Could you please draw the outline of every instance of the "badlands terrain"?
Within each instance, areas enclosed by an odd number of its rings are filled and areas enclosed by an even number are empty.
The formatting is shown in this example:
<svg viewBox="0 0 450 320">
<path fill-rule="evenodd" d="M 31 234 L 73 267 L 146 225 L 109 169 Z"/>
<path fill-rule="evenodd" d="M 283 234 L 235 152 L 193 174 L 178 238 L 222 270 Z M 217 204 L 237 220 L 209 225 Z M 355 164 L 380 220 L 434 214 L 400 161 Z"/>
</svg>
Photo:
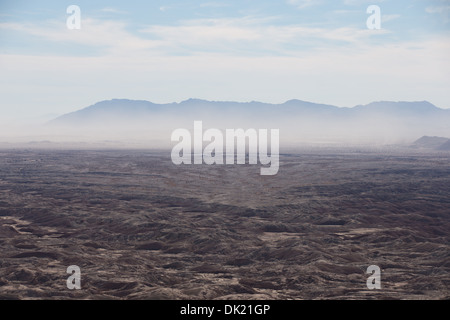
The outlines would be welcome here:
<svg viewBox="0 0 450 320">
<path fill-rule="evenodd" d="M 173 165 L 168 151 L 110 150 L 6 150 L 0 150 L 0 299 L 450 299 L 450 156 L 448 152 L 395 151 L 304 150 L 280 156 L 280 170 L 276 176 L 261 176 L 257 165 L 214 166 L 200 165 Z M 81 290 L 69 290 L 66 285 L 67 267 L 75 264 L 81 268 Z M 381 290 L 368 290 L 366 269 L 372 264 L 381 267 Z"/>
</svg>

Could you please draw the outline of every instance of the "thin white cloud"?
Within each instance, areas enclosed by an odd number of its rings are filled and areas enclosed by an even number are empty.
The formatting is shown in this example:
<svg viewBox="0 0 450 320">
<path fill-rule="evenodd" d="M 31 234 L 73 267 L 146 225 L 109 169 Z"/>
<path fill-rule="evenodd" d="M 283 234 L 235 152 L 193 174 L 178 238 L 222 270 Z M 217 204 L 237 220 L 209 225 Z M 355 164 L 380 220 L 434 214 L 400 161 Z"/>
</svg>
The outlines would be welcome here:
<svg viewBox="0 0 450 320">
<path fill-rule="evenodd" d="M 102 12 L 112 13 L 119 14 L 128 14 L 128 12 L 126 11 L 120 10 L 116 8 L 110 7 L 106 7 L 101 9 Z"/>
<path fill-rule="evenodd" d="M 303 9 L 314 5 L 318 5 L 322 2 L 318 0 L 287 0 L 287 3 L 294 6 L 298 9 Z"/>
<path fill-rule="evenodd" d="M 450 11 L 450 5 L 445 5 L 447 6 L 432 6 L 426 7 L 425 11 L 428 13 L 433 14 L 440 14 L 449 13 Z"/>
<path fill-rule="evenodd" d="M 200 4 L 200 7 L 204 8 L 207 7 L 216 8 L 229 7 L 230 5 L 229 3 L 217 2 L 205 2 Z"/>
<path fill-rule="evenodd" d="M 361 5 L 372 4 L 381 3 L 387 0 L 343 0 L 343 4 L 349 6 Z"/>
<path fill-rule="evenodd" d="M 263 55 L 269 52 L 289 55 L 300 49 L 287 49 L 287 47 L 304 46 L 314 44 L 320 44 L 320 48 L 327 47 L 331 48 L 337 44 L 333 41 L 342 41 L 351 44 L 356 44 L 377 35 L 389 33 L 386 29 L 375 33 L 371 30 L 354 28 L 345 28 L 331 29 L 312 27 L 306 27 L 298 25 L 270 25 L 257 19 L 247 17 L 234 19 L 202 19 L 186 21 L 177 26 L 155 25 L 140 30 L 155 39 L 159 39 L 161 45 L 174 50 L 198 52 L 233 52 L 237 54 L 247 54 L 251 52 Z"/>
<path fill-rule="evenodd" d="M 128 51 L 137 50 L 151 49 L 158 46 L 158 41 L 152 41 L 144 39 L 126 31 L 126 25 L 124 22 L 108 20 L 98 20 L 86 18 L 82 20 L 81 30 L 69 30 L 59 21 L 50 21 L 44 24 L 38 25 L 27 23 L 0 23 L 0 30 L 21 32 L 56 43 L 71 43 L 103 49 L 106 54 L 117 53 L 124 49 Z"/>
<path fill-rule="evenodd" d="M 72 43 L 100 49 L 104 55 L 121 54 L 140 51 L 154 54 L 156 52 L 169 55 L 188 55 L 204 53 L 223 53 L 241 56 L 254 55 L 258 56 L 271 55 L 294 55 L 303 54 L 306 48 L 310 51 L 331 50 L 342 44 L 352 45 L 357 49 L 374 36 L 379 36 L 390 32 L 385 29 L 375 32 L 367 29 L 346 27 L 340 28 L 329 28 L 307 27 L 299 25 L 279 25 L 267 23 L 275 17 L 264 18 L 245 17 L 230 19 L 200 19 L 184 21 L 177 25 L 153 25 L 142 29 L 137 33 L 133 34 L 127 31 L 127 24 L 120 21 L 100 21 L 92 19 L 83 19 L 81 30 L 68 30 L 58 22 L 50 22 L 45 25 L 37 26 L 29 24 L 9 23 L 0 24 L 0 28 L 8 30 L 20 31 L 50 41 L 60 43 Z"/>
<path fill-rule="evenodd" d="M 401 15 L 397 14 L 385 14 L 387 15 L 382 15 L 381 18 L 381 22 L 383 23 L 395 20 L 401 17 Z"/>
<path fill-rule="evenodd" d="M 333 13 L 336 14 L 347 14 L 352 13 L 359 12 L 361 11 L 354 10 L 340 9 L 338 10 L 334 10 Z"/>
</svg>

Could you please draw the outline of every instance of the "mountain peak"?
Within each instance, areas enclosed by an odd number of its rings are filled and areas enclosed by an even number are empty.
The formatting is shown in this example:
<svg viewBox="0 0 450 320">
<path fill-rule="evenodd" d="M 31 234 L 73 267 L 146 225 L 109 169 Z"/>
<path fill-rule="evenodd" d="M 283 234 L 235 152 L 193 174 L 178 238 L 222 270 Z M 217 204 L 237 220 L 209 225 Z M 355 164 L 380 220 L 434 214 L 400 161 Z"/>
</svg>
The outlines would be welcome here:
<svg viewBox="0 0 450 320">
<path fill-rule="evenodd" d="M 394 108 L 401 109 L 408 109 L 412 110 L 413 109 L 417 111 L 419 110 L 432 109 L 439 109 L 439 108 L 427 101 L 414 101 L 410 102 L 406 101 L 377 101 L 364 105 L 359 105 L 354 108 L 381 108 L 379 107 L 394 109 Z"/>
<path fill-rule="evenodd" d="M 211 101 L 195 98 L 189 98 L 189 99 L 182 101 L 178 104 L 192 105 L 190 104 L 199 104 L 210 103 Z"/>
</svg>

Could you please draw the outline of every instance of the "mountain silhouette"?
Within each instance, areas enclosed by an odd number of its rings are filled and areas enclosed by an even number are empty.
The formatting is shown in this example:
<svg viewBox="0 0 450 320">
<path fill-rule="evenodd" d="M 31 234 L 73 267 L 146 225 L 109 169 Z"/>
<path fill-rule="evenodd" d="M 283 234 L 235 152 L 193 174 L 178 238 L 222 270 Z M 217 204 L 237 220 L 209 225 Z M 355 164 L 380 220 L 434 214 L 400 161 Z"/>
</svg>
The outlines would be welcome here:
<svg viewBox="0 0 450 320">
<path fill-rule="evenodd" d="M 437 136 L 432 137 L 426 136 L 424 136 L 414 142 L 413 146 L 417 147 L 435 149 L 439 149 L 442 147 L 444 148 L 441 150 L 445 150 L 445 146 L 446 144 L 450 145 L 450 139 L 442 137 L 435 137 Z"/>
<path fill-rule="evenodd" d="M 74 112 L 63 115 L 49 122 L 47 127 L 64 132 L 77 130 L 93 136 L 100 132 L 103 138 L 126 136 L 136 138 L 157 137 L 161 139 L 170 139 L 170 133 L 177 128 L 191 128 L 194 120 L 202 120 L 206 128 L 257 128 L 280 128 L 280 139 L 294 143 L 300 142 L 361 143 L 376 143 L 380 144 L 399 143 L 411 143 L 421 136 L 450 136 L 450 110 L 441 109 L 426 101 L 414 102 L 402 102 L 380 101 L 348 108 L 293 99 L 280 104 L 273 104 L 255 101 L 247 102 L 221 101 L 211 101 L 199 99 L 190 99 L 177 103 L 158 104 L 142 100 L 114 99 L 100 102 Z"/>
</svg>

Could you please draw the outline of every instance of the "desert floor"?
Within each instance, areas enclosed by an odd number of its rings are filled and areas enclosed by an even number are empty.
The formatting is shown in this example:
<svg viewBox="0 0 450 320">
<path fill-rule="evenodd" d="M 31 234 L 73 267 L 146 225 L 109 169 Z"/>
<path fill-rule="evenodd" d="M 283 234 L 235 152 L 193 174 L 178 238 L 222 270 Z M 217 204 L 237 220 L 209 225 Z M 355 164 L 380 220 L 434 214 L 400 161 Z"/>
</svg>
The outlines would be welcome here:
<svg viewBox="0 0 450 320">
<path fill-rule="evenodd" d="M 328 299 L 450 299 L 450 153 L 361 152 L 340 150 L 314 150 L 282 155 L 279 174 L 272 176 L 260 176 L 258 165 L 173 165 L 170 159 L 170 152 L 115 150 L 92 151 L 32 150 L 0 150 L 0 299 Z M 366 269 L 370 264 L 381 267 L 381 290 L 368 290 Z M 77 264 L 81 270 L 81 290 L 68 290 L 66 267 Z"/>
</svg>

